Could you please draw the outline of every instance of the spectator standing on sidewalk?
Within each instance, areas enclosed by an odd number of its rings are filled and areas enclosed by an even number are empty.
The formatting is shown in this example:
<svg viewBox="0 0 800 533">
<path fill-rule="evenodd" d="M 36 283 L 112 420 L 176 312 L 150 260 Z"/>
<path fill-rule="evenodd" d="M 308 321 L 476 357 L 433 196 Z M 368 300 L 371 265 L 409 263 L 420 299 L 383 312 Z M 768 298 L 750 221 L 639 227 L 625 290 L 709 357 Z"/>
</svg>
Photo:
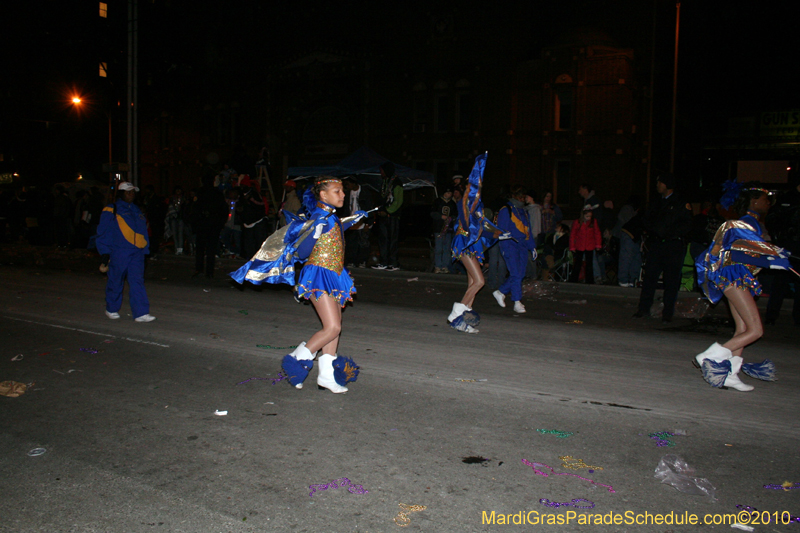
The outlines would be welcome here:
<svg viewBox="0 0 800 533">
<path fill-rule="evenodd" d="M 681 273 L 686 253 L 684 238 L 690 230 L 692 213 L 691 206 L 682 199 L 675 191 L 676 179 L 673 174 L 663 173 L 657 179 L 656 187 L 660 197 L 649 209 L 644 219 L 645 243 L 647 249 L 644 278 L 637 311 L 632 317 L 637 318 L 649 316 L 659 278 L 663 274 L 664 285 L 662 322 L 667 323 L 672 320 L 681 280 Z"/>
<path fill-rule="evenodd" d="M 124 283 L 128 281 L 130 305 L 135 322 L 149 322 L 156 319 L 149 312 L 149 302 L 144 285 L 144 259 L 149 250 L 149 239 L 147 233 L 147 220 L 139 208 L 133 203 L 136 193 L 139 189 L 129 182 L 119 182 L 119 198 L 115 203 L 108 206 L 103 210 L 98 228 L 96 243 L 98 251 L 103 257 L 103 262 L 107 267 L 108 279 L 106 289 L 106 315 L 111 319 L 119 319 L 122 303 Z"/>
<path fill-rule="evenodd" d="M 377 222 L 379 233 L 380 263 L 371 268 L 375 269 L 393 271 L 399 270 L 398 254 L 399 246 L 400 217 L 403 204 L 403 189 L 401 180 L 395 176 L 395 167 L 392 162 L 388 161 L 381 165 L 380 170 L 383 180 L 381 190 L 381 196 L 383 204 L 377 213 Z"/>
<path fill-rule="evenodd" d="M 203 186 L 197 191 L 197 199 L 193 204 L 191 224 L 194 229 L 196 242 L 195 269 L 194 277 L 204 273 L 206 278 L 213 278 L 215 259 L 218 249 L 221 232 L 228 218 L 229 208 L 221 191 L 213 186 L 213 178 L 208 175 L 203 178 Z"/>
<path fill-rule="evenodd" d="M 631 195 L 619 213 L 612 234 L 619 241 L 618 278 L 618 284 L 622 287 L 634 287 L 640 275 L 641 265 L 641 201 L 638 195 Z"/>
<path fill-rule="evenodd" d="M 775 242 L 796 257 L 800 254 L 800 184 L 796 173 L 789 181 L 793 188 L 778 197 L 777 204 L 767 219 L 768 224 L 775 237 Z M 800 280 L 792 272 L 776 270 L 766 310 L 765 321 L 767 325 L 774 325 L 779 317 L 783 301 L 790 292 L 790 283 L 794 283 L 794 292 L 792 316 L 795 326 L 800 326 Z"/>
<path fill-rule="evenodd" d="M 370 231 L 372 224 L 369 215 L 354 223 L 344 235 L 345 243 L 345 262 L 348 268 L 366 268 L 366 263 L 370 250 Z M 342 181 L 345 192 L 345 198 L 342 209 L 337 210 L 337 217 L 341 214 L 340 218 L 351 216 L 361 211 L 369 211 L 372 207 L 369 194 L 365 192 L 364 188 L 353 178 L 349 178 Z"/>
<path fill-rule="evenodd" d="M 61 185 L 56 185 L 55 190 L 53 217 L 54 240 L 57 247 L 62 248 L 66 248 L 69 244 L 73 206 L 66 189 Z"/>
<path fill-rule="evenodd" d="M 453 189 L 449 187 L 445 189 L 440 197 L 435 199 L 431 213 L 431 217 L 433 221 L 432 228 L 432 232 L 434 240 L 434 273 L 448 273 L 452 258 L 451 246 L 453 235 L 453 230 L 457 213 L 457 206 L 453 198 Z"/>
<path fill-rule="evenodd" d="M 585 264 L 584 280 L 586 284 L 594 284 L 593 265 L 593 256 L 595 252 L 600 250 L 602 246 L 602 236 L 597 222 L 593 217 L 594 212 L 590 205 L 585 205 L 580 218 L 574 222 L 570 234 L 570 248 L 574 258 L 573 269 L 570 276 L 569 281 L 577 284 L 581 271 L 581 266 Z"/>
<path fill-rule="evenodd" d="M 185 204 L 183 190 L 179 185 L 173 188 L 173 193 L 169 201 L 167 209 L 167 213 L 165 222 L 167 227 L 172 235 L 174 243 L 175 255 L 182 255 L 184 243 L 184 226 L 183 211 Z"/>
</svg>

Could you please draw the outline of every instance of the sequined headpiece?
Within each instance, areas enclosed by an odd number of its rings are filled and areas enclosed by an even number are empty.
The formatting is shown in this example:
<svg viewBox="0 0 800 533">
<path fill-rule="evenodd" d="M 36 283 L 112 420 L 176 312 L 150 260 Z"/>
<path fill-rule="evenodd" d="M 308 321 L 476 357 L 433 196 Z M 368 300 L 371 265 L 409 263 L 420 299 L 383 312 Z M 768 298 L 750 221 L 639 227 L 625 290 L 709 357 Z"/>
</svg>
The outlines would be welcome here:
<svg viewBox="0 0 800 533">
<path fill-rule="evenodd" d="M 771 194 L 769 190 L 761 188 L 757 188 L 753 187 L 755 188 L 746 188 L 742 190 L 745 191 L 759 191 L 769 196 Z"/>
<path fill-rule="evenodd" d="M 331 183 L 337 183 L 341 184 L 342 182 L 341 178 L 334 177 L 330 176 L 323 176 L 325 177 L 321 177 L 318 181 L 314 181 L 316 185 L 321 185 Z"/>
</svg>

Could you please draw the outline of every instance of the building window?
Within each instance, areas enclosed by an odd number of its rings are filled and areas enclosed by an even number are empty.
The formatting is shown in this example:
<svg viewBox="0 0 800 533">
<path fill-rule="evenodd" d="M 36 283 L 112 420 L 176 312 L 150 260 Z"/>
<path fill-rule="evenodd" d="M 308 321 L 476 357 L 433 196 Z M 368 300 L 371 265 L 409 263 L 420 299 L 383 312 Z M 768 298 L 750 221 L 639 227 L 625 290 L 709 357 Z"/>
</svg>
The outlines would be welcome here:
<svg viewBox="0 0 800 533">
<path fill-rule="evenodd" d="M 571 177 L 571 164 L 569 160 L 557 160 L 555 163 L 555 174 L 554 179 L 556 186 L 555 188 L 553 201 L 562 205 L 569 205 L 571 196 L 573 191 L 573 187 Z"/>
<path fill-rule="evenodd" d="M 571 130 L 573 126 L 573 92 L 571 88 L 565 87 L 555 89 L 555 103 L 554 107 L 555 123 L 555 131 Z"/>
<path fill-rule="evenodd" d="M 471 103 L 470 94 L 466 92 L 461 92 L 456 95 L 456 131 L 468 131 L 472 129 L 471 112 Z"/>
<path fill-rule="evenodd" d="M 451 123 L 451 101 L 449 95 L 437 95 L 435 99 L 435 107 L 434 114 L 435 118 L 434 129 L 438 132 L 444 132 L 449 130 Z"/>
<path fill-rule="evenodd" d="M 105 62 L 100 62 L 99 65 L 99 76 L 104 78 L 107 77 L 107 63 Z"/>
<path fill-rule="evenodd" d="M 168 120 L 162 119 L 159 125 L 159 145 L 161 149 L 165 149 L 169 148 L 170 144 L 169 133 L 169 125 Z"/>
<path fill-rule="evenodd" d="M 108 12 L 107 3 L 103 2 L 99 2 L 99 16 L 102 18 L 107 18 L 108 16 Z"/>
<path fill-rule="evenodd" d="M 413 133 L 423 133 L 428 130 L 429 122 L 429 113 L 428 96 L 426 92 L 414 92 L 413 111 Z"/>
</svg>

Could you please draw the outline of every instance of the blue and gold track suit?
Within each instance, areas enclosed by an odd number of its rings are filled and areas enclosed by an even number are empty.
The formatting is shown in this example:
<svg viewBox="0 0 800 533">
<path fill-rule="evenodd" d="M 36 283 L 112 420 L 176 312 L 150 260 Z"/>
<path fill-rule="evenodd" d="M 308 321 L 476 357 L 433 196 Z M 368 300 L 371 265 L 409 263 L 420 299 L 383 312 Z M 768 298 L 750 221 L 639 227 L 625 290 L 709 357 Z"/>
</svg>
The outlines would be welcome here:
<svg viewBox="0 0 800 533">
<path fill-rule="evenodd" d="M 130 293 L 129 297 L 133 318 L 149 314 L 149 302 L 144 285 L 144 258 L 149 252 L 149 239 L 147 235 L 147 223 L 144 215 L 136 205 L 120 199 L 114 204 L 105 207 L 101 215 L 97 233 L 96 243 L 99 253 L 111 256 L 108 268 L 108 280 L 106 288 L 106 311 L 116 313 L 121 309 L 123 288 L 127 278 Z"/>
<path fill-rule="evenodd" d="M 509 272 L 509 276 L 498 289 L 503 294 L 511 294 L 512 301 L 520 301 L 522 297 L 522 281 L 525 274 L 529 255 L 536 247 L 535 239 L 532 233 L 528 216 L 522 207 L 511 202 L 498 211 L 497 226 L 504 232 L 509 232 L 513 238 L 500 241 L 501 251 Z"/>
</svg>

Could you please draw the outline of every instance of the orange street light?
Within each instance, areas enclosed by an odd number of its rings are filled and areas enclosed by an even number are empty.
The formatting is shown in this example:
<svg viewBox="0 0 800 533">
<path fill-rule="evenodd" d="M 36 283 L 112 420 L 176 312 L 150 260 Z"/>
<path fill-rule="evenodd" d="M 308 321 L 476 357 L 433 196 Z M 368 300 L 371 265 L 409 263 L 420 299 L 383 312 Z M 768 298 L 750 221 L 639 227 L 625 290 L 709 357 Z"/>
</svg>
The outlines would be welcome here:
<svg viewBox="0 0 800 533">
<path fill-rule="evenodd" d="M 81 103 L 81 98 L 77 96 L 74 96 L 71 101 L 72 101 L 73 104 L 77 104 L 76 105 Z"/>
</svg>

